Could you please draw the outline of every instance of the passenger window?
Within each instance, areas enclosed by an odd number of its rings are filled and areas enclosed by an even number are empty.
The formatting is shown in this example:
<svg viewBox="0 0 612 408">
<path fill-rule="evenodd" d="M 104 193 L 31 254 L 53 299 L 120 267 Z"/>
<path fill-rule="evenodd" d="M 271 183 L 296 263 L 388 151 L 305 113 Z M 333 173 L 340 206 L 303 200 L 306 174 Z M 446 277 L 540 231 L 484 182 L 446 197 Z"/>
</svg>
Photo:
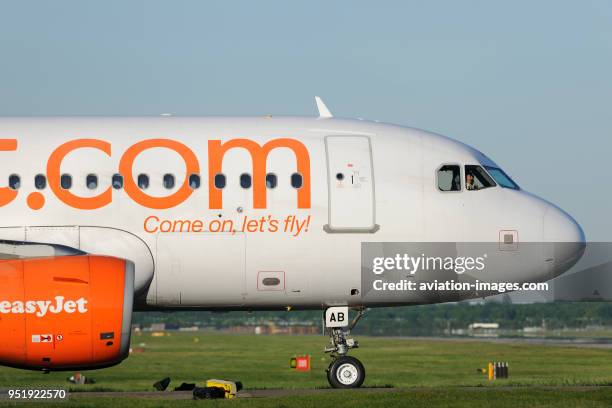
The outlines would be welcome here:
<svg viewBox="0 0 612 408">
<path fill-rule="evenodd" d="M 17 174 L 13 174 L 9 176 L 9 188 L 13 190 L 18 190 L 20 187 L 20 176 L 16 175 Z"/>
<path fill-rule="evenodd" d="M 472 191 L 479 190 L 487 188 L 496 186 L 496 183 L 494 181 L 486 172 L 481 166 L 473 165 L 465 165 L 465 182 L 466 190 Z"/>
<path fill-rule="evenodd" d="M 147 189 L 149 186 L 149 179 L 148 175 L 144 174 L 139 174 L 137 179 L 138 185 L 139 188 L 143 190 Z"/>
<path fill-rule="evenodd" d="M 226 184 L 226 177 L 224 174 L 220 173 L 218 174 L 216 174 L 214 178 L 214 184 L 217 189 L 221 189 L 225 188 Z"/>
<path fill-rule="evenodd" d="M 67 190 L 71 188 L 72 186 L 72 179 L 71 175 L 67 174 L 62 174 L 60 178 L 60 184 L 61 188 Z"/>
<path fill-rule="evenodd" d="M 195 190 L 196 189 L 200 188 L 201 182 L 200 175 L 198 174 L 191 174 L 189 177 L 189 182 L 190 188 Z"/>
<path fill-rule="evenodd" d="M 163 177 L 163 185 L 166 189 L 170 189 L 174 188 L 175 184 L 175 179 L 174 175 L 170 174 L 165 174 Z"/>
<path fill-rule="evenodd" d="M 298 189 L 302 187 L 303 183 L 302 175 L 298 173 L 293 173 L 291 176 L 291 184 L 294 188 Z"/>
<path fill-rule="evenodd" d="M 437 183 L 439 191 L 461 191 L 460 165 L 442 165 L 437 172 Z"/>
<path fill-rule="evenodd" d="M 46 188 L 46 184 L 47 184 L 45 175 L 39 174 L 35 176 L 34 182 L 36 189 L 41 190 Z"/>
<path fill-rule="evenodd" d="M 266 175 L 266 186 L 268 189 L 272 189 L 276 188 L 278 183 L 276 174 L 270 173 Z"/>
<path fill-rule="evenodd" d="M 112 177 L 112 187 L 115 189 L 119 189 L 123 188 L 123 176 L 120 174 L 114 174 Z"/>
<path fill-rule="evenodd" d="M 86 177 L 86 185 L 88 189 L 92 190 L 97 188 L 98 184 L 98 179 L 97 175 L 93 174 L 88 174 Z"/>
<path fill-rule="evenodd" d="M 251 175 L 246 173 L 244 173 L 240 175 L 240 186 L 245 189 L 247 189 L 251 187 L 252 182 Z"/>
</svg>

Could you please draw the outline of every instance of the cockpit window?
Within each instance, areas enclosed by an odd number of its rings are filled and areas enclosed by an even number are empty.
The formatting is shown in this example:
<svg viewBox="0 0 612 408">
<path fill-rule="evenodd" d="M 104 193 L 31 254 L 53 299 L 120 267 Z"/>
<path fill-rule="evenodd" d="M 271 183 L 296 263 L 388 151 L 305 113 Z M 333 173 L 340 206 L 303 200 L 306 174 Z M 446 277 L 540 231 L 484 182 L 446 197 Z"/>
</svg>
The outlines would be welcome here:
<svg viewBox="0 0 612 408">
<path fill-rule="evenodd" d="M 461 191 L 461 186 L 460 165 L 443 165 L 438 169 L 437 174 L 437 179 L 438 189 L 441 191 Z"/>
<path fill-rule="evenodd" d="M 496 186 L 495 182 L 485 171 L 481 166 L 475 165 L 465 165 L 465 182 L 466 190 L 470 191 L 481 190 L 487 188 Z"/>
<path fill-rule="evenodd" d="M 504 171 L 499 168 L 487 166 L 485 168 L 494 180 L 502 187 L 516 190 L 520 189 L 518 185 L 507 175 L 506 175 Z"/>
</svg>

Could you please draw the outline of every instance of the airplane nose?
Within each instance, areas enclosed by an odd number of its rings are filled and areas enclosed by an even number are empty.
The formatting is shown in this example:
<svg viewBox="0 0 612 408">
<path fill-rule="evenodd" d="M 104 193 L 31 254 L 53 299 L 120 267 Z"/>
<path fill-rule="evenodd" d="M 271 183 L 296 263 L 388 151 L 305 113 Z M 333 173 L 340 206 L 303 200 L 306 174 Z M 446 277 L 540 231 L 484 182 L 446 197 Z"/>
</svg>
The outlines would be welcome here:
<svg viewBox="0 0 612 408">
<path fill-rule="evenodd" d="M 545 213 L 543 227 L 544 242 L 549 243 L 545 245 L 552 245 L 552 249 L 554 260 L 554 272 L 555 276 L 566 271 L 576 264 L 583 254 L 586 246 L 584 232 L 578 223 L 568 214 L 556 207 L 550 206 Z"/>
</svg>

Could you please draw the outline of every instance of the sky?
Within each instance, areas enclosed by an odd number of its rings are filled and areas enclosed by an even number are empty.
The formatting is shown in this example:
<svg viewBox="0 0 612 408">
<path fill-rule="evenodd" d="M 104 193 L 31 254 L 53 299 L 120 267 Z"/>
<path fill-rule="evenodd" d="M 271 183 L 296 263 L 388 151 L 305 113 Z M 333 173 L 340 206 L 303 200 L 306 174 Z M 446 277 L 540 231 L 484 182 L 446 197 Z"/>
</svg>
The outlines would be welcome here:
<svg viewBox="0 0 612 408">
<path fill-rule="evenodd" d="M 612 240 L 611 194 L 612 112 L 612 1 L 521 1 L 437 1 L 233 1 L 155 1 L 64 1 L 0 0 L 0 115 L 156 115 L 170 112 L 176 115 L 316 115 L 314 95 L 321 95 L 335 116 L 372 119 L 425 129 L 447 135 L 478 148 L 502 166 L 522 187 L 564 208 L 582 225 L 589 241 Z"/>
</svg>

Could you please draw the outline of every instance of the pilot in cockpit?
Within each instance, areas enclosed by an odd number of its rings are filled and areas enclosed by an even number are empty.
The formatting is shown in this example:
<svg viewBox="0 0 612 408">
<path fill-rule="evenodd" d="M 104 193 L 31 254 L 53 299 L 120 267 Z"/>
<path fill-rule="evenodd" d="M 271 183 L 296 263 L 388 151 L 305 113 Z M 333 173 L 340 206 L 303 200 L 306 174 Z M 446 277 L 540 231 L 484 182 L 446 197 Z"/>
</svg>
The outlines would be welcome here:
<svg viewBox="0 0 612 408">
<path fill-rule="evenodd" d="M 474 177 L 472 173 L 466 173 L 466 190 L 477 190 L 478 188 L 474 183 Z"/>
</svg>

